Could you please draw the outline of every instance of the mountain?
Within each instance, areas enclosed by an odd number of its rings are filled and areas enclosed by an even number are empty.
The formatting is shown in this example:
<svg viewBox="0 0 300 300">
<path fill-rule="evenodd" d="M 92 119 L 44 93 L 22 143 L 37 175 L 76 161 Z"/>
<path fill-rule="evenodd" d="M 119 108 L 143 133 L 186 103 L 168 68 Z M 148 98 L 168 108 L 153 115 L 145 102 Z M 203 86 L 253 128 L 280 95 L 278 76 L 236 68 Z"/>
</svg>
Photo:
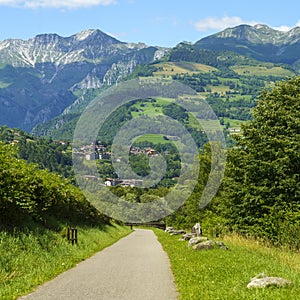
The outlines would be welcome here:
<svg viewBox="0 0 300 300">
<path fill-rule="evenodd" d="M 104 86 L 113 84 L 132 72 L 136 65 L 154 61 L 164 55 L 166 48 L 148 46 L 142 43 L 124 43 L 98 30 L 86 30 L 68 37 L 62 37 L 56 34 L 42 34 L 28 40 L 12 39 L 0 41 L 0 123 L 13 127 L 17 127 L 27 131 L 31 130 L 35 125 L 46 122 L 61 114 L 67 108 L 75 103 L 81 103 L 87 100 L 85 96 L 88 90 L 99 90 Z"/>
<path fill-rule="evenodd" d="M 201 39 L 195 43 L 196 47 L 213 50 L 225 50 L 232 51 L 263 61 L 268 62 L 289 64 L 296 70 L 300 70 L 300 27 L 296 27 L 287 32 L 278 31 L 267 26 L 258 24 L 254 26 L 246 25 L 242 25 L 232 28 L 228 28 L 220 32 Z"/>
<path fill-rule="evenodd" d="M 199 48 L 192 44 L 183 42 L 169 50 L 167 54 L 161 59 L 155 62 L 150 63 L 137 66 L 130 75 L 123 80 L 141 77 L 150 77 L 176 80 L 192 88 L 211 105 L 215 113 L 220 119 L 221 124 L 225 125 L 229 132 L 239 132 L 239 125 L 251 118 L 251 110 L 256 104 L 256 98 L 260 91 L 274 85 L 275 81 L 279 81 L 289 77 L 294 77 L 297 73 L 289 66 L 285 64 L 276 64 L 269 62 L 262 62 L 234 52 L 228 51 L 216 51 Z M 72 140 L 74 129 L 79 118 L 86 103 L 80 103 L 76 102 L 65 110 L 64 114 L 57 117 L 48 122 L 38 125 L 33 129 L 32 133 L 37 136 L 50 136 L 56 140 Z M 145 107 L 133 107 L 132 110 L 128 109 L 127 113 L 122 112 L 123 117 L 141 112 L 144 113 Z M 151 109 L 152 113 L 155 111 L 158 112 L 162 109 L 157 102 Z M 88 90 L 85 98 L 91 97 L 91 99 L 96 96 Z M 108 132 L 112 133 L 112 125 L 110 125 Z M 149 108 L 149 103 L 144 106 Z M 227 142 L 232 143 L 229 139 Z M 114 126 L 116 122 L 114 118 Z"/>
<path fill-rule="evenodd" d="M 215 72 L 221 71 L 229 76 L 238 77 L 244 74 L 262 74 L 279 78 L 277 72 L 281 75 L 300 71 L 300 26 L 286 32 L 275 30 L 265 25 L 241 25 L 204 38 L 193 44 L 182 42 L 172 49 L 149 46 L 142 43 L 125 43 L 98 30 L 86 30 L 75 34 L 69 37 L 62 37 L 56 34 L 42 34 L 28 40 L 11 39 L 0 41 L 0 125 L 6 125 L 19 128 L 38 135 L 50 135 L 59 128 L 60 136 L 70 136 L 79 114 L 94 97 L 107 87 L 132 76 L 148 76 L 153 73 L 157 74 L 165 72 L 162 65 L 155 66 L 155 62 L 167 62 L 175 63 L 164 76 L 174 75 L 180 69 L 179 62 L 192 62 L 216 68 Z M 284 70 L 274 66 L 258 65 L 266 62 L 274 64 L 281 64 Z M 199 66 L 189 65 L 196 70 Z M 238 71 L 237 66 L 245 66 Z M 248 71 L 246 66 L 252 66 Z M 187 73 L 193 72 L 188 68 Z M 158 68 L 160 72 L 154 72 Z"/>
</svg>

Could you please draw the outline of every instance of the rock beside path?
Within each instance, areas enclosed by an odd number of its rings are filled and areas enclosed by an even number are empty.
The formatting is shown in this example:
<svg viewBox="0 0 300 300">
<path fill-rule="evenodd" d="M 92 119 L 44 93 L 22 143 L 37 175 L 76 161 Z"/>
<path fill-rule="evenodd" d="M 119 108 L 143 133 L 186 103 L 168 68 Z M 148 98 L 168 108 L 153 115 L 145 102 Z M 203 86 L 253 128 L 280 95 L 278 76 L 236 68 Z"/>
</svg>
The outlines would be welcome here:
<svg viewBox="0 0 300 300">
<path fill-rule="evenodd" d="M 197 244 L 192 247 L 195 250 L 207 250 L 214 249 L 215 244 L 216 243 L 211 240 L 206 240 L 208 241 L 204 241 Z"/>
<path fill-rule="evenodd" d="M 197 240 L 199 241 L 194 240 L 194 245 L 192 245 L 192 249 L 197 250 L 206 250 L 217 249 L 228 250 L 228 247 L 222 242 L 217 242 L 204 237 L 200 237 L 202 238 Z"/>
<path fill-rule="evenodd" d="M 197 244 L 208 241 L 208 238 L 206 237 L 194 237 L 190 239 L 188 243 L 188 247 L 191 247 L 196 245 Z"/>
<path fill-rule="evenodd" d="M 193 227 L 191 232 L 187 234 L 185 230 L 177 230 L 172 227 L 166 227 L 165 232 L 170 234 L 171 235 L 181 235 L 180 241 L 188 241 L 188 247 L 189 247 L 195 250 L 199 250 L 218 249 L 227 250 L 228 248 L 223 242 L 213 241 L 215 240 L 210 240 L 209 238 L 202 236 L 202 230 L 200 224 L 201 223 L 196 223 Z"/>
<path fill-rule="evenodd" d="M 165 230 L 165 232 L 169 233 L 171 235 L 175 235 L 186 234 L 186 231 L 184 230 L 177 230 L 172 227 L 167 227 Z"/>
<path fill-rule="evenodd" d="M 250 283 L 248 283 L 247 288 L 265 288 L 271 286 L 281 287 L 292 284 L 291 283 L 291 281 L 285 279 L 280 277 L 272 277 L 266 276 L 265 274 L 261 274 L 251 279 Z"/>
<path fill-rule="evenodd" d="M 184 233 L 180 239 L 182 241 L 187 241 L 196 236 L 194 235 L 196 234 L 190 233 L 186 233 L 185 235 Z"/>
</svg>

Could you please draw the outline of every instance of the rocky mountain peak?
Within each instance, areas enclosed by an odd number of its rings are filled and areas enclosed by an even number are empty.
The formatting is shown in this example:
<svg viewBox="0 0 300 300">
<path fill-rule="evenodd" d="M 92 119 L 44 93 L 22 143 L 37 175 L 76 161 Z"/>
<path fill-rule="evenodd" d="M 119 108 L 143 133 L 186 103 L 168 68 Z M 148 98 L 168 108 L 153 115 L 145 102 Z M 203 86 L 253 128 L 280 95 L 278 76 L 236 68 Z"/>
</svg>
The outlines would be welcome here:
<svg viewBox="0 0 300 300">
<path fill-rule="evenodd" d="M 40 34 L 29 40 L 29 42 L 33 41 L 36 42 L 40 42 L 46 44 L 52 43 L 55 42 L 55 43 L 59 41 L 63 38 L 57 34 Z"/>
<path fill-rule="evenodd" d="M 82 41 L 86 39 L 92 35 L 96 33 L 97 30 L 90 29 L 88 30 L 84 30 L 74 35 L 74 37 L 77 39 L 75 40 Z"/>
<path fill-rule="evenodd" d="M 253 26 L 244 24 L 232 28 L 228 28 L 218 33 L 206 37 L 195 43 L 196 47 L 210 50 L 231 51 L 239 53 L 259 60 L 272 62 L 275 63 L 285 63 L 291 65 L 296 70 L 300 70 L 300 27 L 296 27 L 286 32 L 272 28 L 264 24 L 257 24 Z"/>
<path fill-rule="evenodd" d="M 281 45 L 290 43 L 291 39 L 294 40 L 300 40 L 300 28 L 298 27 L 294 28 L 287 32 L 282 31 L 274 29 L 264 24 L 257 24 L 253 26 L 245 24 L 243 24 L 232 28 L 228 28 L 220 32 L 205 38 L 202 40 L 217 39 L 227 39 L 229 38 L 234 39 L 238 42 L 242 42 L 256 44 L 264 44 Z"/>
<path fill-rule="evenodd" d="M 89 30 L 84 30 L 76 34 L 71 37 L 72 38 L 79 42 L 85 42 L 87 43 L 96 42 L 100 43 L 99 42 L 103 43 L 104 42 L 107 44 L 117 44 L 122 43 L 122 42 L 107 34 L 98 29 L 87 29 Z"/>
<path fill-rule="evenodd" d="M 270 27 L 264 24 L 257 24 L 253 26 L 254 28 L 259 30 L 260 29 L 267 30 L 272 29 Z"/>
</svg>

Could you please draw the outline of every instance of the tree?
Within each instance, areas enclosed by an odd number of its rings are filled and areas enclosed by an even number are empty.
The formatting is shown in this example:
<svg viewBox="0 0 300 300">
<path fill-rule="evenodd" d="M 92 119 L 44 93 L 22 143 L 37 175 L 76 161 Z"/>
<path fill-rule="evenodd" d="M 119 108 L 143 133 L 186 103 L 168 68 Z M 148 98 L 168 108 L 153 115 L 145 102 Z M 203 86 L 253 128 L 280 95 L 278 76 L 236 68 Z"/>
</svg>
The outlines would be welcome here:
<svg viewBox="0 0 300 300">
<path fill-rule="evenodd" d="M 266 90 L 259 96 L 258 105 L 253 111 L 253 120 L 242 127 L 243 133 L 237 140 L 237 147 L 229 152 L 227 163 L 227 173 L 223 195 L 225 199 L 223 203 L 225 215 L 233 229 L 265 238 L 276 243 L 282 243 L 289 233 L 290 225 L 297 226 L 299 232 L 300 217 L 300 77 L 280 82 L 270 91 Z M 299 236 L 290 236 L 290 238 L 300 239 Z M 290 234 L 295 235 L 295 230 Z"/>
<path fill-rule="evenodd" d="M 208 179 L 211 168 L 211 144 L 206 144 L 203 153 L 199 153 L 199 157 L 200 165 L 199 171 L 198 180 L 194 188 L 193 192 L 180 208 L 166 219 L 167 224 L 173 226 L 177 228 L 191 228 L 194 224 L 198 222 L 202 222 L 205 217 L 205 214 L 208 208 L 202 209 L 200 207 L 200 199 Z"/>
</svg>

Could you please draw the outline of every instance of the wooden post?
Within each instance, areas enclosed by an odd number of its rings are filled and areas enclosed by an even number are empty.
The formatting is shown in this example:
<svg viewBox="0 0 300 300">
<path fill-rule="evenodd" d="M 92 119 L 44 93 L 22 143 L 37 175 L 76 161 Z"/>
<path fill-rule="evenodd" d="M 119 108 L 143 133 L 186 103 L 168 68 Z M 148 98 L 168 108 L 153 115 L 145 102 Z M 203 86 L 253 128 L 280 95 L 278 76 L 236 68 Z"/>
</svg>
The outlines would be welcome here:
<svg viewBox="0 0 300 300">
<path fill-rule="evenodd" d="M 67 233 L 67 239 L 70 243 L 70 226 L 68 226 Z"/>
<path fill-rule="evenodd" d="M 72 244 L 73 246 L 75 242 L 77 245 L 77 229 L 76 228 L 72 228 Z"/>
<path fill-rule="evenodd" d="M 74 245 L 74 228 L 71 228 L 71 233 L 72 239 L 71 237 L 72 245 Z"/>
<path fill-rule="evenodd" d="M 71 228 L 69 225 L 68 228 L 67 237 L 68 241 L 72 243 L 73 246 L 74 244 L 75 242 L 77 245 L 78 241 L 78 232 L 76 228 Z"/>
</svg>

